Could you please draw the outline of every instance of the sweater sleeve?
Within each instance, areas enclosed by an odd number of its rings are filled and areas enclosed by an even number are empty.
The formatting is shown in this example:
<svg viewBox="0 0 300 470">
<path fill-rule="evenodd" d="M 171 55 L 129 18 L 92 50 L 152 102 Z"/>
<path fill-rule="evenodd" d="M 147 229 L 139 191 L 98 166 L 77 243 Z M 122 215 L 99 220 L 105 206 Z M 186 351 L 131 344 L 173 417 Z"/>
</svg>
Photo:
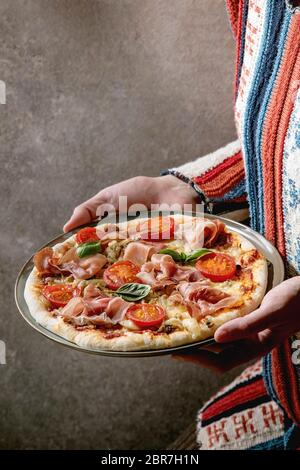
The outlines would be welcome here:
<svg viewBox="0 0 300 470">
<path fill-rule="evenodd" d="M 244 164 L 239 141 L 237 140 L 214 152 L 198 159 L 175 168 L 171 168 L 162 172 L 161 175 L 171 174 L 190 184 L 199 195 L 201 200 L 210 208 L 212 212 L 217 213 L 247 209 L 247 207 Z M 244 211 L 239 221 L 247 218 Z"/>
</svg>

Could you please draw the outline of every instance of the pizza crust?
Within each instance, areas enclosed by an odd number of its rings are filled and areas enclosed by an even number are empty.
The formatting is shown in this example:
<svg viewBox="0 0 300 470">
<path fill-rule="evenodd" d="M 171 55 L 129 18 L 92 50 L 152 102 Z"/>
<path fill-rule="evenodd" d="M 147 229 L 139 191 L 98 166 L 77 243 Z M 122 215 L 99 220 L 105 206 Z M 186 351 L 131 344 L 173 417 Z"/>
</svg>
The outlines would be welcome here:
<svg viewBox="0 0 300 470">
<path fill-rule="evenodd" d="M 265 293 L 266 289 L 268 276 L 267 263 L 264 258 L 260 258 L 253 263 L 253 278 L 257 288 L 251 293 L 251 297 L 245 300 L 244 304 L 238 308 L 224 309 L 211 316 L 209 325 L 205 319 L 199 322 L 193 318 L 181 321 L 185 327 L 184 331 L 175 331 L 168 334 L 149 332 L 137 333 L 133 331 L 126 330 L 121 336 L 108 339 L 104 337 L 100 330 L 94 329 L 79 330 L 59 317 L 53 317 L 47 308 L 46 303 L 38 292 L 36 286 L 40 281 L 35 267 L 28 277 L 25 287 L 24 296 L 31 314 L 40 325 L 61 337 L 83 348 L 97 350 L 126 351 L 135 351 L 163 349 L 189 344 L 210 338 L 219 326 L 232 319 L 246 315 L 256 309 L 260 304 Z M 256 249 L 254 245 L 239 235 L 242 248 L 246 250 Z M 74 245 L 74 235 L 67 240 L 54 246 L 54 250 L 63 249 L 66 244 Z"/>
</svg>

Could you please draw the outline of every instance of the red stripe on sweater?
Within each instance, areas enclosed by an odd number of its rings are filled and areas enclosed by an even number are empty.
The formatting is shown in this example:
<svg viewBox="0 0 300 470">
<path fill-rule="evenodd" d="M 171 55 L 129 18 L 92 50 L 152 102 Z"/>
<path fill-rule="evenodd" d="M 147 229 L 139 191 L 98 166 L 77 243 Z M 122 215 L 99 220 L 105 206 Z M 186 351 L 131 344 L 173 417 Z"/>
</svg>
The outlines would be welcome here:
<svg viewBox="0 0 300 470">
<path fill-rule="evenodd" d="M 207 183 L 198 183 L 203 191 L 209 198 L 214 197 L 221 197 L 230 191 L 241 182 L 245 179 L 245 174 L 244 169 L 243 162 L 239 162 L 233 166 L 226 172 L 222 173 L 217 177 L 213 180 Z"/>
<path fill-rule="evenodd" d="M 247 403 L 260 397 L 266 395 L 266 390 L 263 379 L 261 378 L 256 381 L 248 385 L 244 385 L 242 389 L 238 389 L 228 394 L 224 397 L 218 400 L 218 399 L 212 404 L 203 412 L 202 417 L 203 421 L 205 421 L 219 415 L 236 406 L 244 404 L 246 405 Z"/>
<path fill-rule="evenodd" d="M 286 56 L 286 67 L 291 66 L 291 64 L 295 58 L 294 51 L 296 48 L 298 51 L 295 62 L 294 68 L 291 68 L 292 71 L 279 126 L 275 149 L 275 182 L 274 184 L 276 189 L 275 196 L 275 209 L 276 231 L 277 247 L 284 258 L 286 255 L 284 225 L 284 218 L 282 204 L 283 182 L 282 183 L 283 167 L 283 157 L 285 141 L 289 126 L 292 112 L 294 107 L 295 97 L 295 84 L 299 84 L 300 76 L 300 15 L 295 16 L 293 22 L 290 40 L 290 45 L 293 50 Z M 288 75 L 285 69 L 285 78 Z M 294 45 L 298 44 L 298 49 Z"/>
<path fill-rule="evenodd" d="M 241 152 L 238 152 L 225 160 L 213 168 L 207 171 L 202 175 L 193 178 L 193 181 L 200 186 L 202 190 L 208 198 L 222 198 L 227 193 L 245 179 L 245 173 L 244 164 Z"/>
<path fill-rule="evenodd" d="M 206 185 L 200 184 L 201 188 L 205 194 L 208 198 L 221 198 L 227 193 L 230 191 L 241 182 L 243 181 L 245 176 L 243 171 L 239 171 L 234 174 L 231 178 L 226 180 L 221 184 L 212 184 Z"/>
<path fill-rule="evenodd" d="M 300 425 L 300 398 L 298 385 L 298 381 L 294 367 L 292 363 L 292 352 L 289 340 L 286 340 L 283 345 L 273 350 L 271 354 L 272 362 L 272 377 L 274 388 L 282 406 L 289 417 L 292 421 Z"/>
<path fill-rule="evenodd" d="M 212 180 L 213 179 L 220 174 L 231 168 L 236 162 L 243 160 L 242 156 L 241 151 L 240 151 L 235 154 L 234 155 L 227 158 L 222 162 L 216 166 L 211 169 L 207 170 L 204 174 L 196 177 L 199 184 L 202 184 Z"/>
<path fill-rule="evenodd" d="M 234 36 L 237 37 L 238 29 L 238 22 L 239 6 L 240 0 L 226 0 L 227 5 L 227 9 L 228 11 L 232 29 Z"/>
<path fill-rule="evenodd" d="M 244 0 L 240 0 L 239 2 L 239 6 L 237 24 L 237 42 L 236 53 L 235 74 L 235 98 L 237 98 L 239 85 L 239 75 L 241 66 L 241 62 L 242 40 L 242 36 L 243 26 L 245 22 L 244 13 L 243 15 L 244 9 Z"/>
</svg>

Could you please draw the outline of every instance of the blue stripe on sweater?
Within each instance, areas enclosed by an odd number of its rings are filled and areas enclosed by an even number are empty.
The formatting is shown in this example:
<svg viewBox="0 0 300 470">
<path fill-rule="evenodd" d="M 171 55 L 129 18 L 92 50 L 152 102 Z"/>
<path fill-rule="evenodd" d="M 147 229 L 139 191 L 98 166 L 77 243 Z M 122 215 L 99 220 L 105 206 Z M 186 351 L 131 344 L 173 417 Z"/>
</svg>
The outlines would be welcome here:
<svg viewBox="0 0 300 470">
<path fill-rule="evenodd" d="M 276 438 L 259 444 L 245 450 L 284 450 L 285 448 L 283 435 Z"/>
</svg>

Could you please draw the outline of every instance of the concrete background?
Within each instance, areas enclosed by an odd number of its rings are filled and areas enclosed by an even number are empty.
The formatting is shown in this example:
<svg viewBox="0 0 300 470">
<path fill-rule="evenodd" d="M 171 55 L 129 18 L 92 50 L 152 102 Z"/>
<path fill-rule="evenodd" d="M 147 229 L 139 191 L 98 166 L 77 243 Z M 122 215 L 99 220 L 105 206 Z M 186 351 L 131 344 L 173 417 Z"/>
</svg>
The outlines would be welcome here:
<svg viewBox="0 0 300 470">
<path fill-rule="evenodd" d="M 157 175 L 160 169 L 183 162 L 217 148 L 235 138 L 232 110 L 232 86 L 234 47 L 223 0 L 2 0 L 0 5 L 1 65 L 0 79 L 7 83 L 7 104 L 0 106 L 1 130 L 0 141 L 1 163 L 1 237 L 0 284 L 1 294 L 0 339 L 7 343 L 7 365 L 0 366 L 0 448 L 86 448 L 156 449 L 165 447 L 192 421 L 199 406 L 234 374 L 220 376 L 195 366 L 177 362 L 168 357 L 135 360 L 93 357 L 65 349 L 47 340 L 28 327 L 17 312 L 13 297 L 13 286 L 18 270 L 35 249 L 57 235 L 75 205 L 105 186 L 138 174 Z"/>
</svg>

